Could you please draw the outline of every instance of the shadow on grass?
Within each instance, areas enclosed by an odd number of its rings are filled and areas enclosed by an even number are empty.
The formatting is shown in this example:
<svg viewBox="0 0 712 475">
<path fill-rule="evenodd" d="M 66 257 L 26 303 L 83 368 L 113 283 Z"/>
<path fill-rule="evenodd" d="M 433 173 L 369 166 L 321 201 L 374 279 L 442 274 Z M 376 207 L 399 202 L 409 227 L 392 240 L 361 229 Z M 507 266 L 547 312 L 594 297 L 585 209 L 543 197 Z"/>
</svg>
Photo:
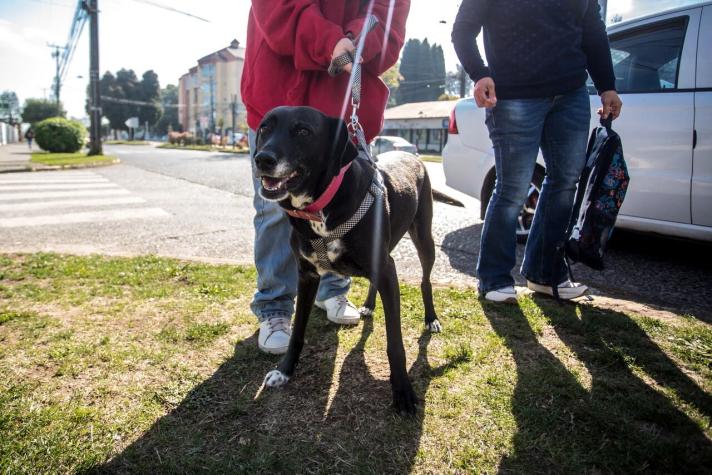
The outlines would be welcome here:
<svg viewBox="0 0 712 475">
<path fill-rule="evenodd" d="M 616 297 L 629 298 L 653 307 L 672 308 L 679 313 L 688 312 L 705 323 L 712 323 L 712 311 L 709 302 L 712 298 L 712 288 L 709 284 L 712 274 L 712 244 L 626 231 L 616 229 L 606 254 L 606 269 L 602 271 L 593 270 L 582 264 L 574 264 L 573 269 L 576 279 Z M 467 275 L 475 276 L 483 223 L 456 229 L 443 237 L 442 250 L 448 257 L 450 266 Z M 523 259 L 524 245 L 517 245 L 514 277 L 518 285 L 526 285 L 525 281 L 518 271 Z"/>
<path fill-rule="evenodd" d="M 389 381 L 372 377 L 364 357 L 364 347 L 373 330 L 373 320 L 363 319 L 359 341 L 346 357 L 340 370 L 338 388 L 330 399 L 339 331 L 360 331 L 337 327 L 327 322 L 322 312 L 316 310 L 310 320 L 304 350 L 294 377 L 284 389 L 259 391 L 264 376 L 275 364 L 278 359 L 263 354 L 256 349 L 256 334 L 237 344 L 234 355 L 220 366 L 213 376 L 192 390 L 176 408 L 158 420 L 147 432 L 106 464 L 92 469 L 89 473 L 223 473 L 408 472 L 414 463 L 422 432 L 423 408 L 412 418 L 397 416 L 391 407 L 392 396 Z M 431 369 L 427 362 L 427 347 L 430 337 L 425 334 L 419 340 L 418 355 L 410 372 L 418 397 L 423 401 L 431 379 L 460 361 L 453 361 L 437 369 Z"/>
<path fill-rule="evenodd" d="M 628 473 L 638 472 L 685 473 L 708 473 L 712 463 L 712 444 L 698 424 L 676 407 L 668 397 L 644 381 L 630 367 L 638 368 L 678 399 L 677 403 L 694 407 L 703 419 L 712 415 L 711 397 L 677 367 L 633 320 L 621 313 L 601 310 L 588 306 L 558 305 L 547 299 L 536 298 L 535 302 L 548 318 L 558 336 L 583 366 L 578 372 L 590 374 L 590 389 L 582 382 L 586 377 L 577 377 L 541 343 L 519 307 L 483 303 L 485 314 L 512 353 L 517 367 L 517 382 L 513 393 L 512 408 L 518 427 L 511 454 L 501 460 L 499 472 Z"/>
</svg>

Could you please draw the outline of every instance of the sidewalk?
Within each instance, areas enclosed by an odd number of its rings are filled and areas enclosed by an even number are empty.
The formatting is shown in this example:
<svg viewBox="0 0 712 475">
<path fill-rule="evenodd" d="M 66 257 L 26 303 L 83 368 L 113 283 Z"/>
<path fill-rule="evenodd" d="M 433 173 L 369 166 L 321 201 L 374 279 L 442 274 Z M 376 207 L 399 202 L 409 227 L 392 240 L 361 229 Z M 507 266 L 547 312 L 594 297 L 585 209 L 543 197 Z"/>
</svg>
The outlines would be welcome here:
<svg viewBox="0 0 712 475">
<path fill-rule="evenodd" d="M 35 169 L 43 168 L 43 166 L 38 164 L 30 164 L 31 153 L 26 142 L 22 143 L 16 143 L 0 146 L 0 173 L 28 171 Z M 35 146 L 33 150 L 38 150 Z"/>
</svg>

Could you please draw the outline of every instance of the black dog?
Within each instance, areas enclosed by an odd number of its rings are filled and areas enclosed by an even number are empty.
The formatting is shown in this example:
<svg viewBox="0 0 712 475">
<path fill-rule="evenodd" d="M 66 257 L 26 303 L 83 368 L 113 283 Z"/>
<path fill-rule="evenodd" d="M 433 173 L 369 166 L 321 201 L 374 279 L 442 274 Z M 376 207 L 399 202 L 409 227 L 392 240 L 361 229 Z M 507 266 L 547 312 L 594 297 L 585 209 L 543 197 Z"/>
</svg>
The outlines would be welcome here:
<svg viewBox="0 0 712 475">
<path fill-rule="evenodd" d="M 330 272 L 342 275 L 367 277 L 371 283 L 361 314 L 371 314 L 375 305 L 376 290 L 381 295 L 386 320 L 387 347 L 394 404 L 397 410 L 414 413 L 417 400 L 408 377 L 400 323 L 400 294 L 395 265 L 389 253 L 407 231 L 418 251 L 423 271 L 421 288 L 425 311 L 425 323 L 430 331 L 439 332 L 441 328 L 434 309 L 430 279 L 435 253 L 431 229 L 433 208 L 431 184 L 424 165 L 413 155 L 398 152 L 380 159 L 377 166 L 358 153 L 342 120 L 328 117 L 315 109 L 304 107 L 278 107 L 265 115 L 258 130 L 254 157 L 257 175 L 261 180 L 261 195 L 268 200 L 277 201 L 289 214 L 293 230 L 291 244 L 299 263 L 298 297 L 293 331 L 287 352 L 277 369 L 268 373 L 264 381 L 267 387 L 284 385 L 293 373 L 303 346 L 305 329 L 319 283 L 319 275 Z"/>
</svg>

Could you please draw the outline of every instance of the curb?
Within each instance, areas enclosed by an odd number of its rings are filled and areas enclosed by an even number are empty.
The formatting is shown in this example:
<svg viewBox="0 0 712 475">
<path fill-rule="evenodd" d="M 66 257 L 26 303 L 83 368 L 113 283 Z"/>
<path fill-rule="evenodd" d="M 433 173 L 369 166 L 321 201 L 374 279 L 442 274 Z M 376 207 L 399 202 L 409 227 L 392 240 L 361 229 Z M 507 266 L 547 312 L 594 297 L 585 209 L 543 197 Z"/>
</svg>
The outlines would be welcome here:
<svg viewBox="0 0 712 475">
<path fill-rule="evenodd" d="M 28 165 L 24 168 L 18 168 L 6 170 L 0 170 L 0 174 L 11 173 L 33 172 L 66 170 L 92 168 L 97 168 L 115 165 L 121 163 L 121 160 L 117 158 L 109 162 L 104 163 L 88 164 L 64 165 L 43 165 L 39 164 L 35 165 Z"/>
</svg>

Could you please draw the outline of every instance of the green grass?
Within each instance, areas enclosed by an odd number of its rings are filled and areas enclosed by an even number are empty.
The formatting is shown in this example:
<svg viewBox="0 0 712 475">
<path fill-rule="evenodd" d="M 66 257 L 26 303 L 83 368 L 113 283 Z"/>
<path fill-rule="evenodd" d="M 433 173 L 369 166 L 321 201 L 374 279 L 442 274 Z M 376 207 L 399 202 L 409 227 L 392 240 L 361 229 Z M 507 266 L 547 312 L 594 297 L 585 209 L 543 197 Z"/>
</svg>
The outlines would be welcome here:
<svg viewBox="0 0 712 475">
<path fill-rule="evenodd" d="M 160 145 L 158 145 L 157 148 L 168 149 L 191 150 L 198 151 L 221 152 L 229 153 L 244 154 L 249 153 L 249 150 L 244 148 L 238 148 L 234 149 L 230 146 L 224 147 L 220 147 L 208 145 L 181 145 L 166 143 Z"/>
<path fill-rule="evenodd" d="M 438 155 L 434 155 L 420 154 L 419 157 L 422 161 L 440 163 L 442 163 L 442 156 Z"/>
<path fill-rule="evenodd" d="M 31 162 L 45 165 L 54 166 L 70 167 L 77 166 L 89 166 L 104 165 L 117 162 L 115 157 L 103 155 L 93 156 L 89 156 L 82 152 L 72 153 L 58 153 L 32 152 Z"/>
<path fill-rule="evenodd" d="M 528 297 L 515 306 L 481 303 L 471 289 L 436 289 L 434 298 L 445 332 L 433 335 L 423 332 L 420 293 L 416 287 L 402 284 L 403 335 L 411 380 L 423 404 L 415 417 L 400 417 L 392 412 L 382 308 L 354 328 L 331 325 L 320 310 L 312 311 L 300 365 L 287 387 L 276 391 L 260 388 L 264 375 L 279 359 L 256 350 L 256 323 L 249 310 L 256 276 L 253 268 L 193 263 L 155 257 L 117 258 L 31 254 L 0 256 L 0 473 L 495 473 L 565 473 L 708 472 L 712 462 L 712 328 L 693 316 L 643 315 Z M 358 302 L 365 296 L 366 283 L 356 278 L 350 297 Z"/>
</svg>

